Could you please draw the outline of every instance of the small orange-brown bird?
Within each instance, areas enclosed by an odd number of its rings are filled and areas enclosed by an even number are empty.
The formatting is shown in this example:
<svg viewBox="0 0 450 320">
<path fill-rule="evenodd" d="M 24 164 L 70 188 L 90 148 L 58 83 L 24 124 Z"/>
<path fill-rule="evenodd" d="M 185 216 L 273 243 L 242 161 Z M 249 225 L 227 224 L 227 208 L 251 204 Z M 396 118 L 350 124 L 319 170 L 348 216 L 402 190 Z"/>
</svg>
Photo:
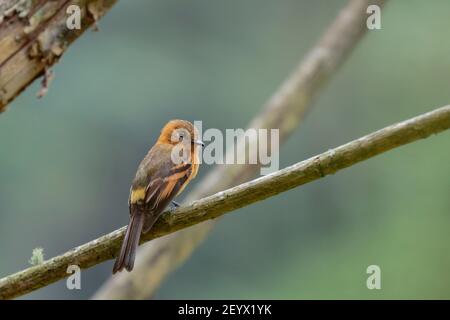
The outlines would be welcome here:
<svg viewBox="0 0 450 320">
<path fill-rule="evenodd" d="M 175 196 L 182 192 L 186 185 L 196 176 L 199 165 L 198 151 L 199 145 L 204 146 L 199 138 L 197 129 L 189 121 L 179 120 L 172 120 L 165 125 L 156 143 L 150 150 L 140 164 L 130 190 L 129 203 L 130 219 L 119 255 L 116 259 L 113 269 L 113 274 L 124 269 L 130 272 L 133 268 L 136 250 L 139 243 L 141 232 L 148 232 L 164 210 L 172 201 Z"/>
</svg>

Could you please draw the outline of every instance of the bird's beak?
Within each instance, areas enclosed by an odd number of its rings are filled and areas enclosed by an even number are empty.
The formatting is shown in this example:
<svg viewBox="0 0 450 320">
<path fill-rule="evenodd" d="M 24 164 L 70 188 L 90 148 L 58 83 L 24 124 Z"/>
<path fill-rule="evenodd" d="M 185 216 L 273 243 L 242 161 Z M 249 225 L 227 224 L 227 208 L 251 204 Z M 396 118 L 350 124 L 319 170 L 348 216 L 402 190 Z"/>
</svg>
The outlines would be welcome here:
<svg viewBox="0 0 450 320">
<path fill-rule="evenodd" d="M 203 147 L 206 145 L 200 140 L 196 140 L 194 141 L 193 142 L 193 143 L 201 146 Z"/>
</svg>

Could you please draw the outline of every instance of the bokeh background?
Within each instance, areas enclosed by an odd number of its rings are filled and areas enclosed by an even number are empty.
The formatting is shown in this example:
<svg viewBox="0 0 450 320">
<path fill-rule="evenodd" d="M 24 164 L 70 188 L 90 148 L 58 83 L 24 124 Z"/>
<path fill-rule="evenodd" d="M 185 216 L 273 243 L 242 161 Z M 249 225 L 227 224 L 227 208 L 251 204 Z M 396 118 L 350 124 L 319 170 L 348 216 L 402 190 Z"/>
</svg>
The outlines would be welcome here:
<svg viewBox="0 0 450 320">
<path fill-rule="evenodd" d="M 172 117 L 203 121 L 204 128 L 243 128 L 312 45 L 346 1 L 254 0 L 241 1 L 177 0 L 120 1 L 99 23 L 100 32 L 88 32 L 75 43 L 54 69 L 55 77 L 47 96 L 40 100 L 35 98 L 40 83 L 35 83 L 14 101 L 7 112 L 0 115 L 0 277 L 27 267 L 33 247 L 43 247 L 48 258 L 116 229 L 128 222 L 127 200 L 130 183 L 138 163 L 153 143 L 163 124 Z M 240 210 L 222 219 L 213 232 L 187 263 L 170 276 L 157 293 L 156 298 L 273 298 L 277 299 L 342 298 L 450 298 L 450 134 L 445 133 L 395 150 L 310 184 Z M 382 127 L 450 103 L 450 80 L 449 1 L 396 0 L 389 3 L 382 11 L 382 30 L 370 31 L 318 98 L 303 124 L 282 148 L 280 158 L 282 168 Z M 82 272 L 82 290 L 68 291 L 64 280 L 23 297 L 30 299 L 88 299 L 111 274 L 112 261 Z M 366 267 L 372 264 L 380 265 L 382 274 L 382 290 L 367 290 L 366 285 Z M 211 167 L 203 166 L 198 181 Z"/>
</svg>

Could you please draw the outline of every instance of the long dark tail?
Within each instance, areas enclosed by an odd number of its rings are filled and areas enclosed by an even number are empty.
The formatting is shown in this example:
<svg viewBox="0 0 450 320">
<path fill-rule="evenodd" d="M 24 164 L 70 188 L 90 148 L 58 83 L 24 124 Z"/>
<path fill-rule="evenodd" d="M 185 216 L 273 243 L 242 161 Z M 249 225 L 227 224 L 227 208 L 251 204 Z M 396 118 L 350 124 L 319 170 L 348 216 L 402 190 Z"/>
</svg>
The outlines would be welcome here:
<svg viewBox="0 0 450 320">
<path fill-rule="evenodd" d="M 144 222 L 144 214 L 136 213 L 131 216 L 122 245 L 120 252 L 115 262 L 113 269 L 113 274 L 119 271 L 121 271 L 125 268 L 127 271 L 131 271 L 133 269 L 134 265 L 135 256 L 143 226 Z"/>
</svg>

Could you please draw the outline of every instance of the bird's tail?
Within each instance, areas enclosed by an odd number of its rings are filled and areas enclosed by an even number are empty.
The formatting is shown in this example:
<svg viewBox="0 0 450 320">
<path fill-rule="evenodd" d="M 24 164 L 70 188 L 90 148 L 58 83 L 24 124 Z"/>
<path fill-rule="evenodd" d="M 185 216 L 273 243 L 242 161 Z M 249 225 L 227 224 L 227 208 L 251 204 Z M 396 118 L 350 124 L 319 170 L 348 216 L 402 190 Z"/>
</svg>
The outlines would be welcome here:
<svg viewBox="0 0 450 320">
<path fill-rule="evenodd" d="M 131 271 L 133 269 L 134 265 L 135 256 L 143 226 L 144 222 L 144 214 L 140 213 L 136 213 L 131 216 L 122 245 L 120 252 L 116 259 L 113 269 L 113 274 L 119 271 L 121 271 L 125 268 L 127 271 Z"/>
</svg>

